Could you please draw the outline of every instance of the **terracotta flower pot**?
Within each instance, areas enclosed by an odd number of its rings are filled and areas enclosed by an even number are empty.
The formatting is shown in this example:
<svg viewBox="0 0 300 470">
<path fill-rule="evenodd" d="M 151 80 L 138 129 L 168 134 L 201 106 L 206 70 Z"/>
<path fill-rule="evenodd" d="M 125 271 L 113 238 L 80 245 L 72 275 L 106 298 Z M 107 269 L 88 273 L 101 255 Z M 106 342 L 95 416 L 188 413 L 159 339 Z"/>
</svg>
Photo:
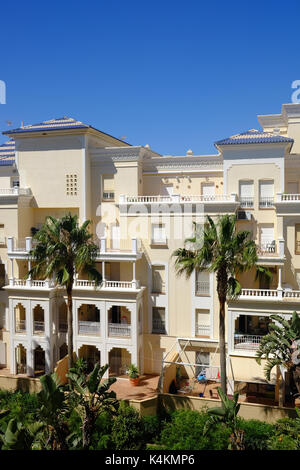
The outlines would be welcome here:
<svg viewBox="0 0 300 470">
<path fill-rule="evenodd" d="M 131 378 L 129 379 L 131 384 L 134 386 L 138 386 L 139 384 L 139 382 L 140 378 L 138 377 L 136 378 Z"/>
</svg>

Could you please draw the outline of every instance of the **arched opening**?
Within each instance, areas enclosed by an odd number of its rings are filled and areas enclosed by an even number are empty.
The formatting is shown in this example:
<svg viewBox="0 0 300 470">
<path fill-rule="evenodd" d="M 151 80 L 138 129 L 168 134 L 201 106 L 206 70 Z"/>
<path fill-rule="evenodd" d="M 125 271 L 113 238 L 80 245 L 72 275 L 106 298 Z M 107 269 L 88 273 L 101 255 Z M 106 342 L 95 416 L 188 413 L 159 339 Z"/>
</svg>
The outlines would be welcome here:
<svg viewBox="0 0 300 470">
<path fill-rule="evenodd" d="M 62 333 L 66 333 L 67 331 L 67 306 L 65 302 L 64 302 L 60 304 L 59 309 L 59 332 Z"/>
<path fill-rule="evenodd" d="M 129 367 L 131 363 L 131 354 L 124 348 L 113 348 L 109 353 L 109 375 L 112 376 L 119 376 L 126 375 Z"/>
<path fill-rule="evenodd" d="M 40 347 L 42 346 L 37 346 L 34 350 L 34 373 L 35 377 L 37 377 L 45 374 L 45 351 Z"/>
<path fill-rule="evenodd" d="M 95 305 L 91 304 L 82 304 L 78 309 L 78 335 L 100 335 L 100 311 Z"/>
<path fill-rule="evenodd" d="M 21 344 L 20 344 L 16 347 L 15 351 L 16 357 L 15 355 L 16 361 L 16 373 L 19 374 L 26 374 L 27 370 L 26 352 L 26 348 Z"/>
<path fill-rule="evenodd" d="M 24 306 L 20 303 L 18 303 L 14 309 L 15 325 L 15 329 L 16 333 L 25 333 L 26 331 L 26 310 Z"/>
<path fill-rule="evenodd" d="M 87 363 L 87 373 L 91 372 L 96 364 L 99 363 L 101 364 L 101 357 L 100 352 L 95 346 L 91 345 L 82 345 L 78 352 L 78 356 L 79 358 L 83 358 Z"/>
<path fill-rule="evenodd" d="M 44 310 L 39 304 L 35 306 L 33 310 L 33 333 L 36 334 L 44 334 L 45 329 L 44 314 Z"/>
<path fill-rule="evenodd" d="M 113 305 L 108 312 L 108 335 L 112 337 L 129 337 L 131 334 L 131 313 L 126 307 L 122 306 Z"/>
<path fill-rule="evenodd" d="M 59 360 L 60 360 L 65 357 L 68 353 L 68 348 L 66 343 L 64 343 L 60 346 L 59 351 Z"/>
</svg>

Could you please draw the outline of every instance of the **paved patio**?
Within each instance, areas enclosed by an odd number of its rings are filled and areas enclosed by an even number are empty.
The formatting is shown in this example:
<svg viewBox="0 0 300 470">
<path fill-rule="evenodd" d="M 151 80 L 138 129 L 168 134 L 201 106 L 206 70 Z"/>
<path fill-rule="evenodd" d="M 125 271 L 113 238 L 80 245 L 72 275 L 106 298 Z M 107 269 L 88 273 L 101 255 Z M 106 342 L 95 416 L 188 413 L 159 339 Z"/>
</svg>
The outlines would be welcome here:
<svg viewBox="0 0 300 470">
<path fill-rule="evenodd" d="M 116 394 L 118 399 L 120 400 L 124 399 L 129 400 L 142 400 L 156 396 L 158 387 L 159 375 L 144 375 L 140 377 L 140 382 L 138 386 L 133 386 L 130 382 L 128 378 L 123 378 L 119 377 L 115 383 L 110 387 Z"/>
</svg>

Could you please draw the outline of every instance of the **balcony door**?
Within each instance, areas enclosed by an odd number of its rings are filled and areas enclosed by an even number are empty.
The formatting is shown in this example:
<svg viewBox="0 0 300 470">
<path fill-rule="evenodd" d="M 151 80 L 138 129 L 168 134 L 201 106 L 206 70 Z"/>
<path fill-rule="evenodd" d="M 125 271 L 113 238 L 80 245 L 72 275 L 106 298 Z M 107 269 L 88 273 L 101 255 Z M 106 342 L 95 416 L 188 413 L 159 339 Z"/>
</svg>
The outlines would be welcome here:
<svg viewBox="0 0 300 470">
<path fill-rule="evenodd" d="M 111 240 L 113 250 L 120 250 L 120 226 L 118 225 L 113 225 L 111 228 L 111 232 L 112 242 Z"/>
<path fill-rule="evenodd" d="M 208 200 L 214 197 L 215 193 L 215 187 L 214 183 L 203 183 L 201 186 L 202 195 L 204 199 L 208 199 Z"/>
</svg>

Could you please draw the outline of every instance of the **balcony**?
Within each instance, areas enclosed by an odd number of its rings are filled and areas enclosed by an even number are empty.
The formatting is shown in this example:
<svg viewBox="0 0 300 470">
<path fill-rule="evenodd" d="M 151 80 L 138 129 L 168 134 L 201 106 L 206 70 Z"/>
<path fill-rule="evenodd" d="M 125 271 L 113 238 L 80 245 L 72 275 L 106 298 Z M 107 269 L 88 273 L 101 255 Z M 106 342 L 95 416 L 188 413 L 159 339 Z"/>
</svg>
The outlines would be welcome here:
<svg viewBox="0 0 300 470">
<path fill-rule="evenodd" d="M 202 336 L 209 337 L 210 335 L 210 325 L 204 324 L 198 324 L 197 322 L 195 332 L 196 336 Z"/>
<path fill-rule="evenodd" d="M 21 188 L 17 186 L 18 187 L 8 188 L 0 188 L 0 199 L 1 197 L 14 196 L 30 196 L 31 194 L 31 189 L 29 188 Z"/>
<path fill-rule="evenodd" d="M 7 288 L 11 288 L 32 289 L 36 290 L 45 289 L 51 289 L 55 287 L 55 285 L 54 281 L 48 279 L 46 280 L 37 280 L 25 279 L 21 279 L 11 278 L 13 279 L 9 279 L 9 285 L 5 287 Z"/>
<path fill-rule="evenodd" d="M 26 331 L 26 320 L 17 320 L 15 324 L 15 332 L 18 333 L 24 334 Z"/>
<path fill-rule="evenodd" d="M 139 259 L 140 259 L 142 255 L 141 244 L 140 240 L 136 238 L 132 238 L 131 240 L 126 240 L 122 239 L 118 240 L 120 246 L 119 248 L 113 247 L 114 240 L 107 239 L 106 237 L 102 237 L 100 240 L 100 250 L 96 260 L 103 261 L 129 261 L 134 262 Z M 99 241 L 99 240 L 95 240 L 96 245 Z"/>
<path fill-rule="evenodd" d="M 42 321 L 34 321 L 33 324 L 33 334 L 36 334 L 43 335 L 45 331 L 45 323 Z"/>
<path fill-rule="evenodd" d="M 240 206 L 241 208 L 250 209 L 252 209 L 254 205 L 254 198 L 252 197 L 241 197 L 239 198 Z"/>
<path fill-rule="evenodd" d="M 300 194 L 291 194 L 281 193 L 277 193 L 276 202 L 277 203 L 299 203 L 300 201 Z"/>
<path fill-rule="evenodd" d="M 78 334 L 81 335 L 92 335 L 96 336 L 100 335 L 100 322 L 86 321 L 78 321 Z"/>
<path fill-rule="evenodd" d="M 138 280 L 134 281 L 115 281 L 103 280 L 102 285 L 98 287 L 95 287 L 95 282 L 88 280 L 80 280 L 76 279 L 74 285 L 74 289 L 85 289 L 89 290 L 93 289 L 123 291 L 129 291 L 136 290 L 140 289 L 140 283 Z"/>
<path fill-rule="evenodd" d="M 263 335 L 256 335 L 238 334 L 234 334 L 234 350 L 240 351 L 241 350 L 254 351 L 258 349 Z"/>
<path fill-rule="evenodd" d="M 220 203 L 237 202 L 237 194 L 223 195 L 185 195 L 175 194 L 173 195 L 144 195 L 134 196 L 120 195 L 119 205 L 130 204 L 145 204 L 182 203 Z"/>
<path fill-rule="evenodd" d="M 109 323 L 108 326 L 108 333 L 109 337 L 130 337 L 131 335 L 131 325 L 129 324 L 115 323 Z"/>
<path fill-rule="evenodd" d="M 259 200 L 259 207 L 260 209 L 264 209 L 273 208 L 274 206 L 274 198 L 272 197 L 261 197 Z"/>
<path fill-rule="evenodd" d="M 240 296 L 238 297 L 237 301 L 242 300 L 248 300 L 269 301 L 289 301 L 300 300 L 300 290 L 284 289 L 251 289 L 243 288 Z"/>
</svg>

